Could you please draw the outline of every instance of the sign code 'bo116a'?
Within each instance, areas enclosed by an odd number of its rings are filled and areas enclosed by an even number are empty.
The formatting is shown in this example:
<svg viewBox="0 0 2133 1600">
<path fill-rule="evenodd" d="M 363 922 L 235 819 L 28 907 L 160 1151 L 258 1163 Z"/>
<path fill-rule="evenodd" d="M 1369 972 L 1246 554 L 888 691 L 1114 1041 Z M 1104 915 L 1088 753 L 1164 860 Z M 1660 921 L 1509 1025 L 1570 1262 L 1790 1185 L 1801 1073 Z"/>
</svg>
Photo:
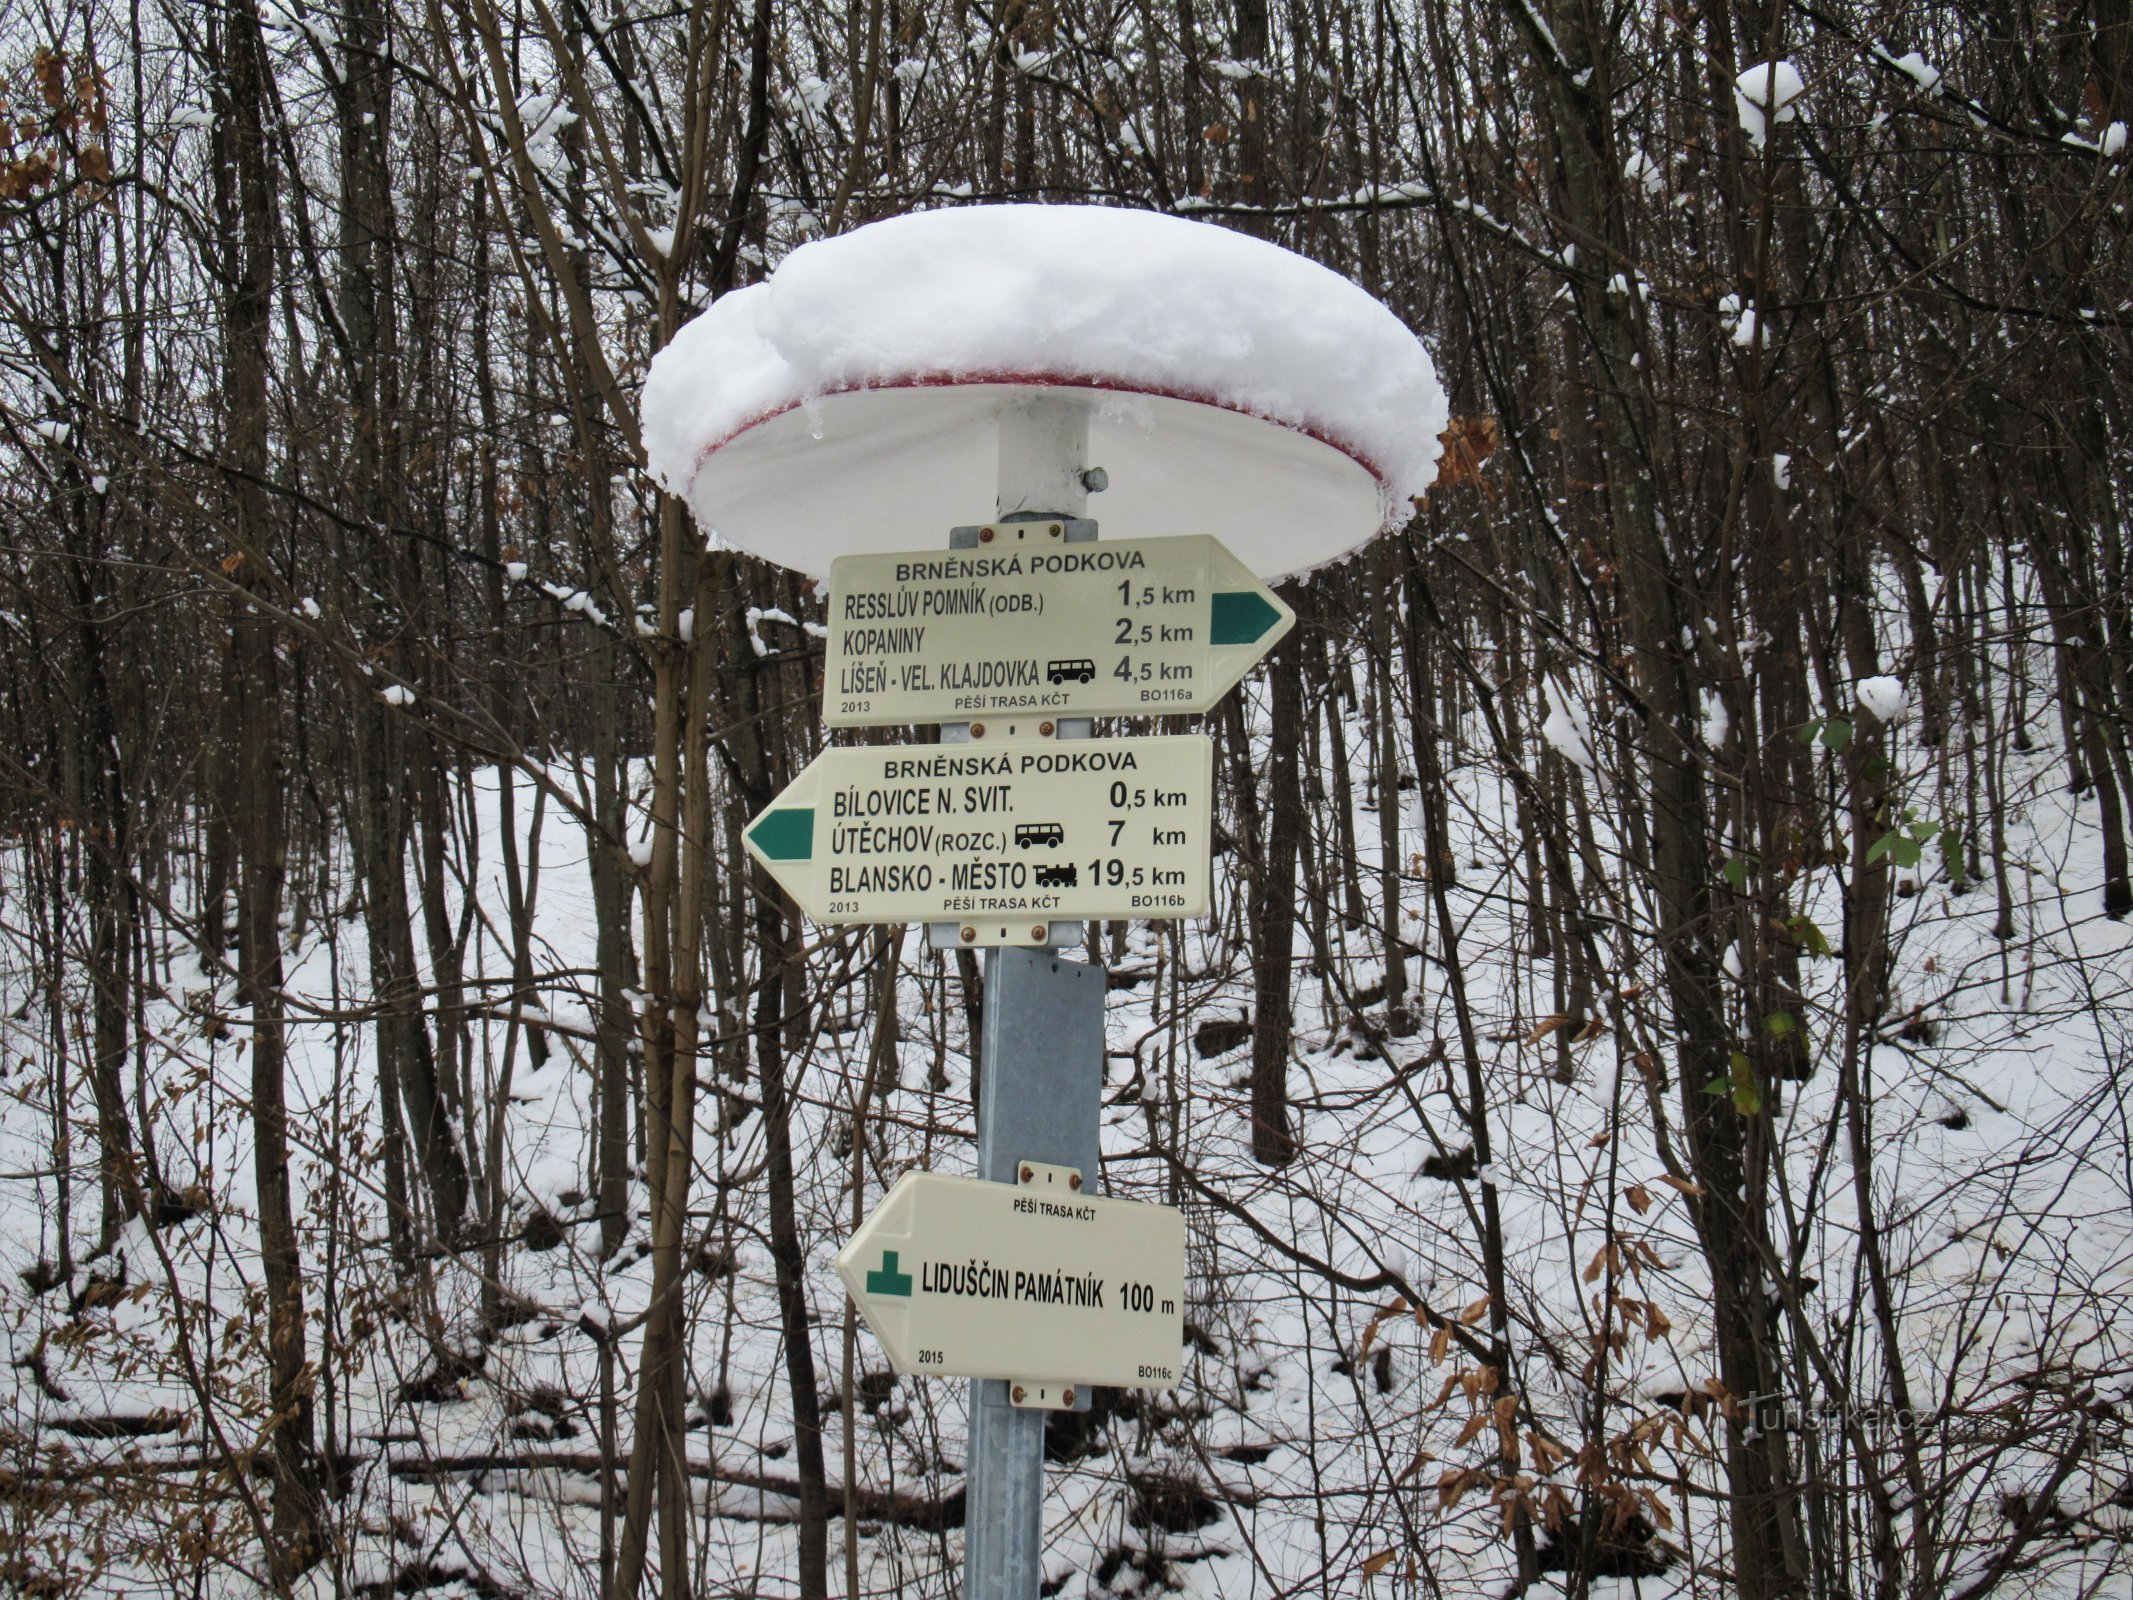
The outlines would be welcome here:
<svg viewBox="0 0 2133 1600">
<path fill-rule="evenodd" d="M 816 922 L 834 924 L 957 921 L 985 926 L 981 942 L 1023 942 L 1032 923 L 1085 918 L 1174 918 L 1204 915 L 1210 902 L 1212 742 L 1205 734 L 1163 737 L 838 748 L 822 752 L 746 830 L 746 846 Z"/>
<path fill-rule="evenodd" d="M 1168 1207 L 1029 1190 L 972 1179 L 906 1171 L 837 1257 L 837 1269 L 870 1327 L 898 1369 L 910 1373 L 1170 1388 L 1180 1383 L 1184 1287 L 1183 1213 Z"/>
<path fill-rule="evenodd" d="M 1213 537 L 1061 543 L 1058 524 L 1000 524 L 998 541 L 980 548 L 846 556 L 832 564 L 824 718 L 830 726 L 936 723 L 1010 714 L 1069 716 L 1205 711 L 1215 705 L 1293 625 L 1294 613 Z"/>
</svg>

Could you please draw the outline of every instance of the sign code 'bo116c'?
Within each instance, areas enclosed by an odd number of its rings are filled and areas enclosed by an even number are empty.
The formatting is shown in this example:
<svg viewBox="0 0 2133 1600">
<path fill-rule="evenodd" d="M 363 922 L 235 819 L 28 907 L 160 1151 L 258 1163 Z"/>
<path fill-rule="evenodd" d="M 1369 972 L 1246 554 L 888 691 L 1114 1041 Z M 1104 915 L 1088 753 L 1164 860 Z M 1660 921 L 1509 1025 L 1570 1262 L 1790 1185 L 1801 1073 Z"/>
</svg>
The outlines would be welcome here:
<svg viewBox="0 0 2133 1600">
<path fill-rule="evenodd" d="M 1175 1387 L 1182 1380 L 1184 1215 L 1171 1207 L 1044 1192 L 914 1170 L 904 1174 L 836 1258 L 837 1269 L 877 1339 L 900 1371 L 919 1374 L 1065 1381 L 1141 1387 Z"/>
</svg>

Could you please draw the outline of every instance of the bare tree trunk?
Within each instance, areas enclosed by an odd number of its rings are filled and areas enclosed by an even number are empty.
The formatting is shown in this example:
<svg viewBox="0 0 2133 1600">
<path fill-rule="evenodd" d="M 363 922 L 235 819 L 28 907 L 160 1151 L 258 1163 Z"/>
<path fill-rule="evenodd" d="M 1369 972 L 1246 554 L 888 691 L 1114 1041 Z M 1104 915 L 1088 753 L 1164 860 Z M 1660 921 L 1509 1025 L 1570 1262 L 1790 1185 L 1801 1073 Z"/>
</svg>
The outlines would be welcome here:
<svg viewBox="0 0 2133 1600">
<path fill-rule="evenodd" d="M 280 921 L 285 860 L 282 817 L 283 772 L 280 685 L 272 622 L 240 595 L 231 601 L 228 735 L 236 755 L 232 808 L 239 880 L 239 988 L 252 1014 L 251 1087 L 260 1250 L 266 1293 L 271 1420 L 267 1426 L 274 1483 L 270 1567 L 280 1588 L 322 1556 L 311 1377 L 306 1361 L 302 1266 L 292 1207 L 284 1078 L 283 968 Z M 218 192 L 225 226 L 225 400 L 239 583 L 245 588 L 266 591 L 267 506 L 260 486 L 268 472 L 268 331 L 271 308 L 273 187 L 261 117 L 268 67 L 253 0 L 238 0 L 226 8 L 218 102 Z"/>
<path fill-rule="evenodd" d="M 1608 485 L 1606 512 L 1642 723 L 1641 752 L 1649 818 L 1649 877 L 1678 1053 L 1676 1090 L 1697 1179 L 1705 1191 L 1693 1207 L 1698 1238 L 1713 1279 L 1713 1317 L 1722 1383 L 1737 1396 L 1777 1393 L 1782 1376 L 1765 1298 L 1764 1197 L 1754 1176 L 1768 1165 L 1750 1149 L 1772 1129 L 1767 1091 L 1753 1081 L 1754 1063 L 1736 1073 L 1714 934 L 1711 847 L 1718 834 L 1702 761 L 1696 627 L 1712 607 L 1700 598 L 1692 552 L 1670 541 L 1655 466 L 1661 429 L 1646 356 L 1639 351 L 1637 298 L 1607 292 L 1608 275 L 1635 265 L 1610 117 L 1616 64 L 1587 13 L 1558 2 L 1544 9 L 1519 16 L 1556 152 L 1553 188 L 1584 262 L 1574 284 L 1595 411 L 1596 478 Z M 1769 1600 L 1803 1593 L 1806 1584 L 1797 1487 L 1791 1481 L 1781 1432 L 1758 1431 L 1744 1420 L 1729 1424 L 1725 1449 L 1734 1563 L 1742 1600 Z"/>
<path fill-rule="evenodd" d="M 353 0 L 346 13 L 347 41 L 343 70 L 333 81 L 341 151 L 342 244 L 336 302 L 347 341 L 347 379 L 353 416 L 351 491 L 366 524 L 350 567 L 365 577 L 368 603 L 358 607 L 379 638 L 382 663 L 399 679 L 413 678 L 407 617 L 421 611 L 419 575 L 411 558 L 396 560 L 390 545 L 399 537 L 397 447 L 397 328 L 391 292 L 393 224 L 386 153 L 391 106 L 382 0 Z M 425 1025 L 403 855 L 414 837 L 409 762 L 421 758 L 427 740 L 407 738 L 395 711 L 374 687 L 358 695 L 360 839 L 381 1088 L 396 1085 L 431 1201 L 431 1224 L 438 1239 L 454 1240 L 465 1223 L 469 1190 L 466 1159 L 453 1125 L 464 1112 Z M 399 1109 L 381 1106 L 388 1144 L 400 1138 Z"/>
</svg>

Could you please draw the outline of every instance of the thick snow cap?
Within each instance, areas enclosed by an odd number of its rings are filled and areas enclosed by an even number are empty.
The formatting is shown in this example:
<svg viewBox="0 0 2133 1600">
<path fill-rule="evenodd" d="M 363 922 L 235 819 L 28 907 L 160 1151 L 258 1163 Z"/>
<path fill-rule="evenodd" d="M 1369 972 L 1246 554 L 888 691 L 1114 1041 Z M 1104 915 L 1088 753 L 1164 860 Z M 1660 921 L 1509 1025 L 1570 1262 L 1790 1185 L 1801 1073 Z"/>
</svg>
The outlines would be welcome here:
<svg viewBox="0 0 2133 1600">
<path fill-rule="evenodd" d="M 1069 401 L 1088 417 L 1087 467 L 1103 468 L 1109 485 L 1086 504 L 1107 538 L 1212 533 L 1263 577 L 1311 570 L 1404 520 L 1434 477 L 1447 403 L 1426 350 L 1393 313 L 1354 283 L 1313 261 L 1247 235 L 1158 213 L 1086 206 L 1005 205 L 913 213 L 801 247 L 765 282 L 722 297 L 655 357 L 642 399 L 648 465 L 722 542 L 815 575 L 843 553 L 943 547 L 950 527 L 994 517 L 1001 418 L 1018 408 Z"/>
</svg>

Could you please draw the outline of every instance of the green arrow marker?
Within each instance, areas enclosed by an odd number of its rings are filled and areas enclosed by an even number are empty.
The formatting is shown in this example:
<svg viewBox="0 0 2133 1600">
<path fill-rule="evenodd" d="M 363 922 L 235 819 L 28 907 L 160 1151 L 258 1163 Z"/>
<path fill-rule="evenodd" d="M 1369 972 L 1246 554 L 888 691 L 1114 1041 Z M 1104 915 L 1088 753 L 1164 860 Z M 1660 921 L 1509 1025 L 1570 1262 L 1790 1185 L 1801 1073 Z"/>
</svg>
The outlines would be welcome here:
<svg viewBox="0 0 2133 1600">
<path fill-rule="evenodd" d="M 899 1271 L 899 1251 L 883 1250 L 880 1270 L 870 1270 L 865 1277 L 866 1289 L 869 1294 L 908 1297 L 912 1294 L 913 1279 L 910 1274 Z"/>
<path fill-rule="evenodd" d="M 750 831 L 748 837 L 767 859 L 782 861 L 811 859 L 814 815 L 813 807 L 776 809 L 767 812 Z"/>
<path fill-rule="evenodd" d="M 1258 640 L 1280 622 L 1280 613 L 1261 594 L 1251 591 L 1215 592 L 1211 595 L 1211 618 L 1210 643 L 1216 646 L 1250 645 Z"/>
</svg>

